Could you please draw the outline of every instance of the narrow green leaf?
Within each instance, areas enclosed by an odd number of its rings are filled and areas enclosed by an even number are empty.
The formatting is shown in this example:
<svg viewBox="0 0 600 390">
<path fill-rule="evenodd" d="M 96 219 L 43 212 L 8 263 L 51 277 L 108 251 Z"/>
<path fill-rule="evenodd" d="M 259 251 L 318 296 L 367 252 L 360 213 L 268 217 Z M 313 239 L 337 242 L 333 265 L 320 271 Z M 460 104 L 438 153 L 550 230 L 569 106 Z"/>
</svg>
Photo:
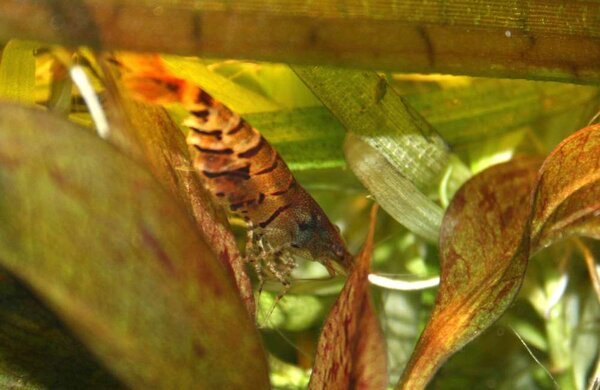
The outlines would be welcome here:
<svg viewBox="0 0 600 390">
<path fill-rule="evenodd" d="M 489 143 L 490 138 L 498 139 L 508 134 L 518 132 L 522 136 L 528 128 L 539 135 L 546 147 L 552 147 L 557 143 L 554 139 L 576 130 L 589 119 L 590 114 L 600 103 L 600 93 L 597 87 L 518 80 L 490 80 L 474 79 L 463 86 L 406 95 L 406 100 L 437 129 L 445 141 L 454 149 L 480 150 L 479 144 Z M 326 167 L 340 167 L 345 165 L 341 149 L 345 127 L 324 107 L 316 106 L 287 109 L 278 111 L 246 114 L 245 118 L 263 133 L 273 146 L 278 149 L 293 170 Z M 313 141 L 308 148 L 304 139 Z"/>
<path fill-rule="evenodd" d="M 529 0 L 508 3 L 504 0 L 420 1 L 404 1 L 274 0 L 214 0 L 196 3 L 188 0 L 147 0 L 143 1 L 103 0 L 87 0 L 84 6 L 69 0 L 54 0 L 47 2 L 25 0 L 4 2 L 0 11 L 0 41 L 12 38 L 38 39 L 73 46 L 84 45 L 111 50 L 119 49 L 227 58 L 240 58 L 303 64 L 321 64 L 407 72 L 467 74 L 514 78 L 531 78 L 594 83 L 600 80 L 598 40 L 600 33 L 600 4 L 595 1 L 563 1 Z"/>
<path fill-rule="evenodd" d="M 448 162 L 449 154 L 446 144 L 430 125 L 391 88 L 386 81 L 374 72 L 363 72 L 321 67 L 309 67 L 293 66 L 292 68 L 331 112 L 349 131 L 354 133 L 384 156 L 399 173 L 421 189 L 430 187 L 435 179 L 439 179 Z"/>
<path fill-rule="evenodd" d="M 0 99 L 32 104 L 35 103 L 35 63 L 34 50 L 40 47 L 38 43 L 26 41 L 12 40 L 3 48 L 0 63 Z"/>
<path fill-rule="evenodd" d="M 174 74 L 183 79 L 191 81 L 205 89 L 210 95 L 217 99 L 226 103 L 229 108 L 241 115 L 248 113 L 274 111 L 282 108 L 278 104 L 255 92 L 245 88 L 209 69 L 200 60 L 195 59 L 171 56 L 162 56 L 163 60 L 170 71 Z"/>
<path fill-rule="evenodd" d="M 0 218 L 0 262 L 32 287 L 82 339 L 97 356 L 129 386 L 135 388 L 208 388 L 239 387 L 268 388 L 266 360 L 257 333 L 229 277 L 208 246 L 200 237 L 193 222 L 161 187 L 150 174 L 98 138 L 75 126 L 45 113 L 12 105 L 0 106 Z"/>
<path fill-rule="evenodd" d="M 383 209 L 399 222 L 413 232 L 431 241 L 437 240 L 443 213 L 442 209 L 428 198 L 412 183 L 400 174 L 392 166 L 382 155 L 361 139 L 349 132 L 344 147 L 349 166 L 357 177 L 369 190 Z"/>
</svg>

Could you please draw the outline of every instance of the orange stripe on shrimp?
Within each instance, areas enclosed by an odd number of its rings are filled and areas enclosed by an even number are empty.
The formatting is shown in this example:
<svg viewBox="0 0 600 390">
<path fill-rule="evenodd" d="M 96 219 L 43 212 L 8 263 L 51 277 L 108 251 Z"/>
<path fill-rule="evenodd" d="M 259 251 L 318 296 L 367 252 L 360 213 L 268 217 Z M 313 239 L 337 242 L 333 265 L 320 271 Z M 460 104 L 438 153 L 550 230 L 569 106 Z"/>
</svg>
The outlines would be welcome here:
<svg viewBox="0 0 600 390">
<path fill-rule="evenodd" d="M 238 115 L 194 84 L 171 74 L 158 55 L 137 55 L 127 54 L 118 56 L 118 63 L 127 70 L 123 75 L 123 81 L 128 90 L 137 98 L 157 104 L 180 102 L 191 114 L 183 123 L 190 129 L 187 141 L 194 153 L 194 166 L 208 188 L 217 199 L 229 207 L 231 212 L 242 217 L 248 224 L 247 258 L 257 266 L 260 280 L 264 269 L 287 286 L 297 257 L 318 261 L 324 265 L 331 275 L 347 270 L 351 266 L 352 260 L 338 230 L 329 220 L 318 204 L 297 182 L 282 158 L 261 134 Z"/>
</svg>

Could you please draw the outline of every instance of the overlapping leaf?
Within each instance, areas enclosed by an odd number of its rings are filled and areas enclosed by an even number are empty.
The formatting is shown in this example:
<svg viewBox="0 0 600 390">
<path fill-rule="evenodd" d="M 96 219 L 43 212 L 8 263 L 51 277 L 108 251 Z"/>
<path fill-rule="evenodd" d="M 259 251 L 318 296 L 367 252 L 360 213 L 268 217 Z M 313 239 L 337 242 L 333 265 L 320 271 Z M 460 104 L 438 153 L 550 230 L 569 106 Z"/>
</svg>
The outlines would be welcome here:
<svg viewBox="0 0 600 390">
<path fill-rule="evenodd" d="M 447 358 L 486 328 L 502 314 L 513 300 L 520 287 L 530 253 L 572 234 L 600 238 L 600 126 L 596 125 L 582 130 L 567 139 L 553 151 L 538 171 L 539 161 L 535 159 L 517 159 L 485 170 L 465 184 L 454 197 L 445 215 L 440 236 L 441 265 L 442 269 L 441 283 L 433 313 L 419 341 L 398 388 L 423 388 Z"/>
<path fill-rule="evenodd" d="M 563 237 L 575 234 L 600 239 L 600 124 L 581 130 L 563 141 L 552 153 L 545 162 L 540 171 L 540 175 L 537 185 L 531 232 L 532 252 L 550 244 Z"/>
<path fill-rule="evenodd" d="M 97 356 L 129 386 L 140 388 L 217 388 L 227 386 L 242 388 L 251 383 L 253 388 L 268 388 L 266 363 L 260 341 L 231 280 L 208 246 L 199 236 L 194 223 L 161 187 L 150 174 L 98 138 L 48 114 L 11 105 L 0 106 L 0 197 L 0 262 L 32 287 L 76 332 Z"/>
<path fill-rule="evenodd" d="M 356 258 L 354 266 L 342 291 L 338 297 L 326 320 L 320 337 L 312 375 L 309 386 L 310 389 L 385 389 L 387 384 L 387 363 L 383 339 L 375 312 L 369 295 L 367 278 L 372 256 L 376 209 L 374 206 L 371 216 L 371 223 L 368 237 L 361 251 Z"/>
<path fill-rule="evenodd" d="M 255 305 L 252 287 L 235 241 L 221 208 L 215 205 L 212 197 L 202 184 L 192 165 L 184 137 L 168 114 L 162 107 L 135 101 L 125 96 L 115 85 L 109 96 L 109 111 L 112 115 L 115 129 L 111 134 L 110 139 L 121 146 L 125 150 L 135 155 L 141 154 L 139 158 L 175 198 L 180 200 L 194 218 L 198 227 L 204 238 L 235 279 L 240 294 L 251 316 L 255 316 Z M 109 70 L 106 75 L 109 85 L 113 85 Z"/>
</svg>

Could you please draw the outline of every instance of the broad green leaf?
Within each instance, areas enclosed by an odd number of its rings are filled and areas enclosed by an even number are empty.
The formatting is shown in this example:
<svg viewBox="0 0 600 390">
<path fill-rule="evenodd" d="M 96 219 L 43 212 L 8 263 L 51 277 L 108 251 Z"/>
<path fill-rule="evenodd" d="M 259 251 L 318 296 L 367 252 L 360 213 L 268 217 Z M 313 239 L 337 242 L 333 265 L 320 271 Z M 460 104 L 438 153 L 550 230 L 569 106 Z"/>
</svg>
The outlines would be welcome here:
<svg viewBox="0 0 600 390">
<path fill-rule="evenodd" d="M 145 170 L 107 144 L 82 129 L 44 113 L 11 105 L 0 106 L 0 216 L 3 222 L 0 228 L 0 262 L 28 284 L 77 334 L 92 351 L 127 385 L 134 388 L 246 387 L 251 383 L 253 388 L 268 388 L 266 359 L 256 331 L 231 280 L 206 243 L 201 239 L 193 221 Z"/>
<path fill-rule="evenodd" d="M 34 50 L 40 47 L 38 43 L 27 41 L 12 40 L 3 48 L 0 60 L 0 99 L 31 104 L 35 103 L 35 61 Z"/>
<path fill-rule="evenodd" d="M 29 389 L 33 390 L 59 388 L 84 389 L 88 388 L 101 389 L 118 389 L 123 388 L 90 354 L 72 335 L 56 317 L 11 276 L 0 270 L 0 389 Z"/>
<path fill-rule="evenodd" d="M 540 176 L 537 184 L 531 233 L 532 252 L 549 245 L 556 240 L 575 234 L 600 239 L 600 123 L 581 130 L 564 140 L 549 156 L 540 170 Z"/>
<path fill-rule="evenodd" d="M 404 177 L 378 152 L 360 138 L 350 133 L 347 137 L 344 148 L 348 163 L 355 175 L 361 180 L 384 210 L 399 222 L 413 232 L 431 241 L 437 240 L 443 214 L 443 210 L 423 194 L 414 184 Z"/>
<path fill-rule="evenodd" d="M 397 388 L 408 389 L 423 389 L 433 375 L 449 356 L 479 334 L 498 318 L 510 304 L 518 291 L 524 274 L 528 259 L 527 221 L 530 211 L 531 190 L 541 161 L 537 159 L 518 159 L 489 168 L 471 179 L 456 193 L 446 212 L 441 226 L 440 241 L 441 280 L 435 305 L 430 319 L 419 340 Z"/>
<path fill-rule="evenodd" d="M 383 338 L 368 289 L 368 275 L 372 256 L 374 232 L 376 219 L 376 205 L 371 212 L 371 222 L 367 239 L 361 251 L 355 259 L 355 264 L 342 291 L 333 306 L 326 320 L 320 336 L 314 365 L 308 389 L 324 389 L 328 388 L 343 389 L 354 388 L 363 389 L 385 389 L 387 385 L 387 363 Z"/>
</svg>

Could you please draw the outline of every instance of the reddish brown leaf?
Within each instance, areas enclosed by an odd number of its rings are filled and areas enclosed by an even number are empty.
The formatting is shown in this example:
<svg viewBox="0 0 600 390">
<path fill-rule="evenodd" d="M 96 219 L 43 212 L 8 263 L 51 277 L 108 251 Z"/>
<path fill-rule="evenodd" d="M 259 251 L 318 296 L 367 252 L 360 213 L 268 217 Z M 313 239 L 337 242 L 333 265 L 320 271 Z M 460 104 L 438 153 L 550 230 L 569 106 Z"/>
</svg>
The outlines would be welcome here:
<svg viewBox="0 0 600 390">
<path fill-rule="evenodd" d="M 445 360 L 499 317 L 512 301 L 519 289 L 530 253 L 571 235 L 581 235 L 600 239 L 600 124 L 580 130 L 562 142 L 549 156 L 536 174 L 537 160 L 516 160 L 488 169 L 472 179 L 459 190 L 448 209 L 442 225 L 440 240 L 442 274 L 440 288 L 432 316 L 421 337 L 398 388 L 423 388 Z M 533 199 L 530 195 L 531 187 L 535 189 Z"/>
<path fill-rule="evenodd" d="M 536 190 L 534 209 L 531 231 L 531 248 L 533 252 L 547 246 L 561 238 L 575 234 L 600 239 L 600 123 L 581 130 L 564 140 L 550 155 L 541 167 Z"/>
<path fill-rule="evenodd" d="M 215 205 L 212 196 L 204 187 L 192 167 L 186 142 L 182 133 L 162 107 L 132 100 L 124 96 L 116 88 L 112 88 L 109 101 L 114 122 L 120 124 L 111 135 L 111 139 L 144 163 L 174 197 L 179 200 L 193 217 L 199 230 L 235 281 L 241 296 L 251 316 L 255 316 L 255 302 L 251 283 L 245 271 L 245 266 L 226 218 L 221 208 Z M 145 63 L 140 62 L 140 67 Z"/>
<path fill-rule="evenodd" d="M 441 283 L 432 315 L 419 340 L 398 387 L 405 389 L 419 389 L 425 386 L 437 370 L 449 356 L 479 334 L 499 317 L 512 301 L 520 287 L 528 259 L 528 241 L 523 239 L 530 210 L 531 192 L 541 160 L 537 159 L 517 159 L 491 168 L 472 178 L 456 194 L 445 215 L 440 233 Z"/>
<path fill-rule="evenodd" d="M 384 342 L 370 297 L 367 278 L 371 261 L 376 211 L 375 206 L 371 213 L 371 222 L 368 236 L 363 248 L 357 257 L 355 264 L 347 281 L 326 320 L 319 341 L 313 371 L 308 389 L 385 389 L 387 385 L 387 363 Z"/>
</svg>

